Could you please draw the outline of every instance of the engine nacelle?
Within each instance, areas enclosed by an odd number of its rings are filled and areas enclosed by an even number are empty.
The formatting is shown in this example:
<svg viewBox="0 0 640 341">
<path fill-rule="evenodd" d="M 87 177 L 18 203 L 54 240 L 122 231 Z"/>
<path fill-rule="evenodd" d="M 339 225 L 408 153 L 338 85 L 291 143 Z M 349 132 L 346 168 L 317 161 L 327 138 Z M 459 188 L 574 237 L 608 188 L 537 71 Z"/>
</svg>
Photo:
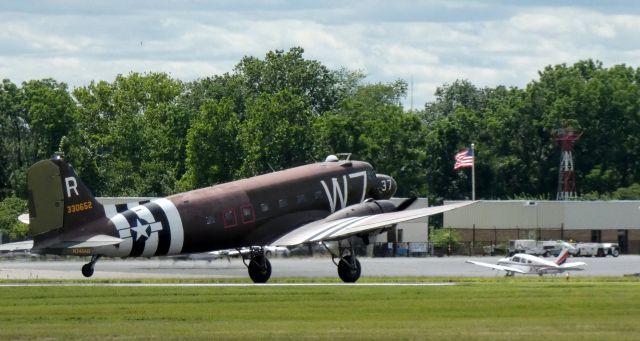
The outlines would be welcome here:
<svg viewBox="0 0 640 341">
<path fill-rule="evenodd" d="M 370 199 L 364 202 L 346 207 L 328 216 L 325 220 L 328 221 L 351 217 L 356 217 L 367 216 L 381 213 L 392 212 L 396 210 L 396 205 L 389 200 L 374 200 Z"/>
</svg>

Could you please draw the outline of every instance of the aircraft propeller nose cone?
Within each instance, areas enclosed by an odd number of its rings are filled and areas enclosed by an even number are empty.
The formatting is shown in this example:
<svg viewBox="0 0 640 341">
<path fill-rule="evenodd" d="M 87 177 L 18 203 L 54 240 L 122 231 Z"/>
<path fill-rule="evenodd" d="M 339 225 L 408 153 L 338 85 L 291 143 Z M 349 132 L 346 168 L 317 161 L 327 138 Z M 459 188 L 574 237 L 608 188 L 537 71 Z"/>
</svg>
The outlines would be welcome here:
<svg viewBox="0 0 640 341">
<path fill-rule="evenodd" d="M 378 179 L 378 184 L 376 188 L 378 199 L 388 199 L 392 197 L 395 193 L 397 189 L 397 184 L 395 180 L 391 176 L 382 174 L 376 174 L 376 178 Z"/>
</svg>

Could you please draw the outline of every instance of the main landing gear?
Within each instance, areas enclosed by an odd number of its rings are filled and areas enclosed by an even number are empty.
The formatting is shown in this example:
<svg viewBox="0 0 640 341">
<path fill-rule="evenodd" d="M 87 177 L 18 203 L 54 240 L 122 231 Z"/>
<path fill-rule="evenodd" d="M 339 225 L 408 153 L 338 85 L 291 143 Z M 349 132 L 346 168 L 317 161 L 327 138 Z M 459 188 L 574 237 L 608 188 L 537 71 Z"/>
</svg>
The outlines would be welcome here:
<svg viewBox="0 0 640 341">
<path fill-rule="evenodd" d="M 360 277 L 362 268 L 360 262 L 357 260 L 353 244 L 348 240 L 348 248 L 342 245 L 341 241 L 338 241 L 338 254 L 333 253 L 331 249 L 327 245 L 323 243 L 323 246 L 332 254 L 332 262 L 338 267 L 338 274 L 342 281 L 346 283 L 355 283 Z M 339 259 L 338 263 L 335 259 Z"/>
<path fill-rule="evenodd" d="M 347 245 L 343 245 L 343 241 L 338 241 L 338 252 L 337 254 L 323 242 L 323 246 L 332 254 L 332 262 L 337 266 L 339 278 L 346 283 L 354 283 L 360 278 L 362 268 L 360 263 L 357 258 L 352 242 L 348 239 Z M 271 264 L 266 255 L 266 250 L 262 247 L 251 247 L 249 253 L 243 253 L 239 251 L 242 257 L 244 265 L 247 267 L 249 275 L 254 283 L 266 283 L 270 278 L 272 270 Z"/>
<path fill-rule="evenodd" d="M 251 247 L 248 258 L 243 255 L 242 254 L 243 262 L 248 269 L 249 275 L 254 283 L 266 283 L 270 278 L 272 270 L 271 265 L 268 259 L 265 254 L 265 251 L 263 247 Z"/>
<path fill-rule="evenodd" d="M 94 272 L 94 268 L 95 264 L 101 256 L 102 255 L 93 255 L 90 262 L 82 266 L 82 269 L 81 269 L 83 276 L 87 277 L 87 278 L 92 276 Z"/>
</svg>

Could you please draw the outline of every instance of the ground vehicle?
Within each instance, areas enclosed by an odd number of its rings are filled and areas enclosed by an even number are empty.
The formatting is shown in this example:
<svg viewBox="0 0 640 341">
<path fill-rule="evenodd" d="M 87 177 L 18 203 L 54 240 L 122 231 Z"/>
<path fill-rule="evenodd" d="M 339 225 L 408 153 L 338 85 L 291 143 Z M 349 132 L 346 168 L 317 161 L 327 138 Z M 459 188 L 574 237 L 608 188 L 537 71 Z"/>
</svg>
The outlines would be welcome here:
<svg viewBox="0 0 640 341">
<path fill-rule="evenodd" d="M 541 241 L 526 239 L 521 240 L 510 240 L 509 243 L 508 252 L 509 256 L 513 256 L 514 254 L 519 253 L 547 257 L 552 255 L 557 256 L 562 249 L 562 241 Z"/>
<path fill-rule="evenodd" d="M 598 257 L 606 257 L 607 255 L 611 255 L 614 257 L 619 257 L 619 247 L 618 243 L 578 243 L 575 245 L 576 249 L 573 253 L 574 256 L 585 256 L 589 257 L 593 256 Z"/>
</svg>

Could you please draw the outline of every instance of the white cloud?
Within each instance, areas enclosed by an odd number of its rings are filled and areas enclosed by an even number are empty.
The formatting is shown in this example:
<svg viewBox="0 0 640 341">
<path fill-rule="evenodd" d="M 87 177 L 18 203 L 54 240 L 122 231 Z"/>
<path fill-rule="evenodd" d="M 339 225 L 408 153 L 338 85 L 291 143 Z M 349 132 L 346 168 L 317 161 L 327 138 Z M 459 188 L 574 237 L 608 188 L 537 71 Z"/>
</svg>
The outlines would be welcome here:
<svg viewBox="0 0 640 341">
<path fill-rule="evenodd" d="M 222 2 L 162 2 L 144 1 L 132 3 L 118 0 L 93 3 L 90 7 L 80 0 L 69 0 L 61 2 L 3 2 L 0 6 L 0 78 L 9 78 L 15 82 L 48 76 L 75 86 L 87 85 L 91 80 L 113 80 L 116 75 L 137 72 L 160 71 L 186 81 L 231 71 L 244 55 L 262 57 L 270 50 L 301 46 L 305 48 L 307 58 L 318 60 L 329 67 L 365 70 L 369 82 L 387 82 L 401 78 L 414 83 L 414 107 L 420 107 L 433 96 L 436 86 L 466 78 L 478 86 L 523 86 L 537 76 L 537 71 L 550 64 L 568 63 L 588 58 L 601 60 L 607 65 L 622 63 L 636 67 L 640 65 L 640 13 L 638 5 L 629 4 L 619 8 L 576 3 L 571 6 L 557 7 L 546 3 L 530 2 L 507 4 L 501 2 L 397 1 L 369 1 L 346 4 L 338 1 L 320 2 L 307 1 L 297 2 L 259 1 L 250 3 Z"/>
</svg>

